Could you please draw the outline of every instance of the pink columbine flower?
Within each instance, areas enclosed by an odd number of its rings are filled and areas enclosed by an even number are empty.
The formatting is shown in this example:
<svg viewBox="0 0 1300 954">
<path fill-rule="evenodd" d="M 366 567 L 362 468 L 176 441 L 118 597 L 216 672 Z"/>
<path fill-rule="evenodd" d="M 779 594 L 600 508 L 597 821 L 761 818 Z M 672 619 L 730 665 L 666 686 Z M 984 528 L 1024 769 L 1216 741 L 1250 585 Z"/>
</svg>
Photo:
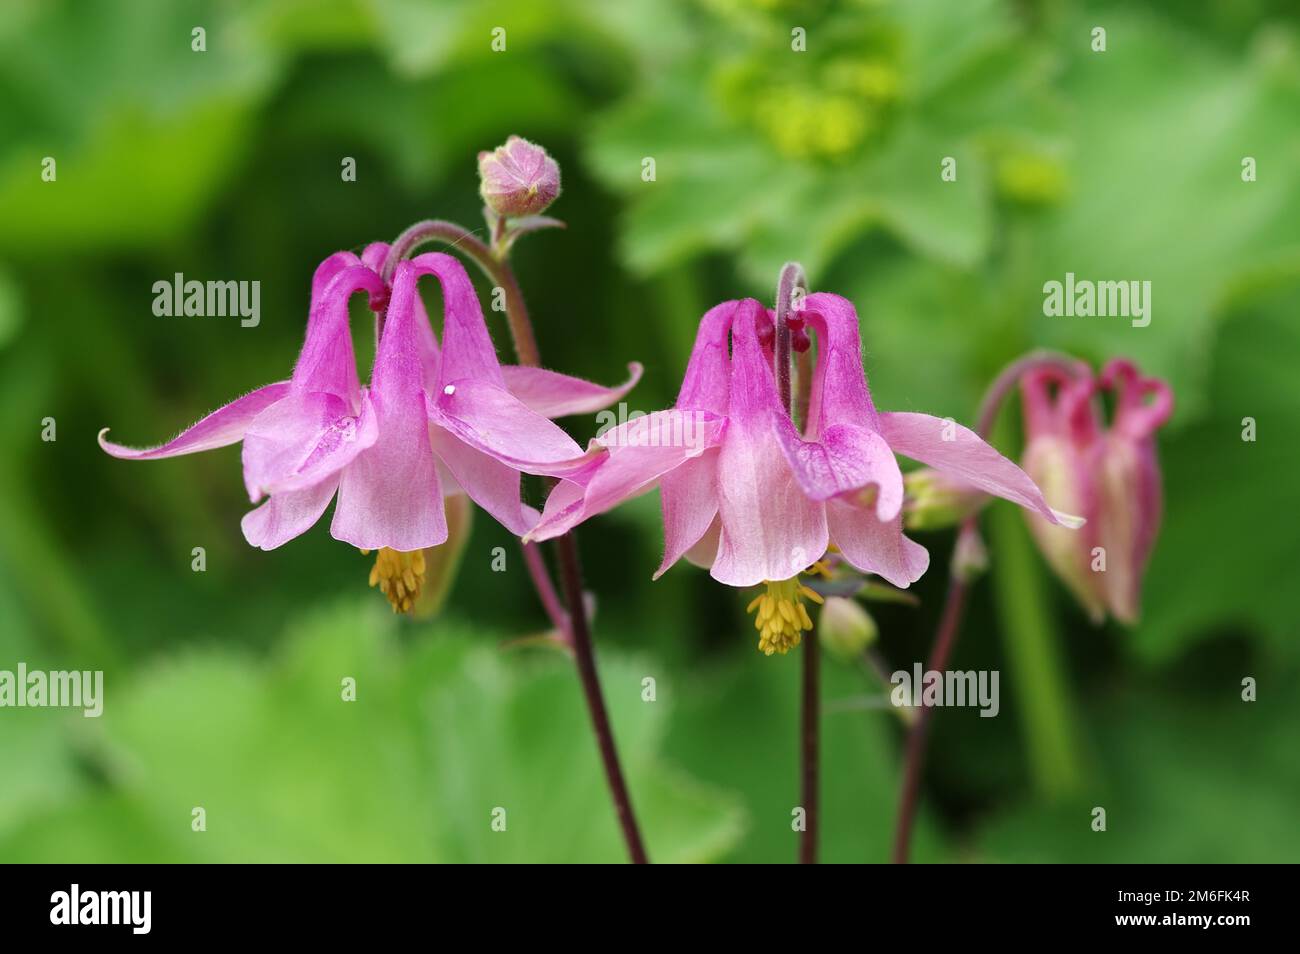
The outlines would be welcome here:
<svg viewBox="0 0 1300 954">
<path fill-rule="evenodd" d="M 270 551 L 311 528 L 337 496 L 330 535 L 363 550 L 381 550 L 376 572 L 408 581 L 395 604 L 413 602 L 423 561 L 414 554 L 448 539 L 443 495 L 463 492 L 515 534 L 524 534 L 540 515 L 520 501 L 520 472 L 558 476 L 590 459 L 549 417 L 596 411 L 621 398 L 640 376 L 638 364 L 627 383 L 613 390 L 543 369 L 500 366 L 473 287 L 462 265 L 448 254 L 430 253 L 399 264 L 390 290 L 377 272 L 389 246 L 376 242 L 359 257 L 343 251 L 324 260 L 314 274 L 306 339 L 290 379 L 264 386 L 215 411 L 164 445 L 139 451 L 108 442 L 101 431 L 100 445 L 114 457 L 137 460 L 171 457 L 242 442 L 244 480 L 252 502 L 266 501 L 242 519 L 247 542 Z M 357 291 L 366 291 L 373 307 L 388 307 L 369 387 L 359 384 L 349 324 L 348 299 Z M 440 346 L 416 291 L 417 278 L 432 274 L 441 282 L 444 304 L 443 340 Z"/>
<path fill-rule="evenodd" d="M 928 566 L 928 552 L 902 532 L 903 478 L 893 454 L 901 453 L 1033 510 L 1055 523 L 1078 524 L 1049 508 L 1031 478 L 973 433 L 954 422 L 912 412 L 878 413 L 872 402 L 862 364 L 857 315 L 850 301 L 821 292 L 806 297 L 800 317 L 817 333 L 819 348 L 807 421 L 801 435 L 778 398 L 771 353 L 763 344 L 774 318 L 757 300 L 731 301 L 711 309 L 703 318 L 676 406 L 629 422 L 603 434 L 594 444 L 609 451 L 565 478 L 552 493 L 531 539 L 546 539 L 657 484 L 661 491 L 666 550 L 656 578 L 683 556 L 707 567 L 718 581 L 739 588 L 764 583 L 768 590 L 756 599 L 761 651 L 786 653 L 812 625 L 800 598 L 817 598 L 798 578 L 834 544 L 850 565 L 904 588 L 921 576 Z"/>
<path fill-rule="evenodd" d="M 481 151 L 478 156 L 481 195 L 486 205 L 497 215 L 514 218 L 538 214 L 550 206 L 560 193 L 560 171 L 557 163 L 544 148 L 517 136 L 510 136 L 505 144 L 492 151 Z"/>
<path fill-rule="evenodd" d="M 1139 616 L 1141 581 L 1161 519 L 1162 497 L 1154 434 L 1172 414 L 1173 396 L 1166 382 L 1142 376 L 1130 361 L 1113 360 L 1098 377 L 1073 378 L 1051 368 L 1030 372 L 1021 380 L 1027 444 L 1022 463 L 1056 505 L 1084 515 L 1089 523 L 1081 534 L 1063 534 L 1060 529 L 1030 516 L 1029 527 L 1049 564 L 1097 623 L 1108 613 L 1132 625 Z M 1115 392 L 1113 420 L 1109 429 L 1101 427 L 1095 400 L 1100 391 Z"/>
</svg>

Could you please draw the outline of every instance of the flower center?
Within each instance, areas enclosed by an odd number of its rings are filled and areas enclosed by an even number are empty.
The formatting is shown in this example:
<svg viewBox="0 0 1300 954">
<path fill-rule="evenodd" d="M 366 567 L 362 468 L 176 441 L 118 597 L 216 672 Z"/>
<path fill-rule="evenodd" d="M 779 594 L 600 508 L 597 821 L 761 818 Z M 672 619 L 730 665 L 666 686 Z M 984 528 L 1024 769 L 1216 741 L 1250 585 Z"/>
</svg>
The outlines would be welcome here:
<svg viewBox="0 0 1300 954">
<path fill-rule="evenodd" d="M 369 575 L 369 586 L 378 586 L 392 606 L 394 612 L 411 612 L 421 592 L 425 579 L 426 564 L 423 550 L 403 552 L 384 547 L 378 550 L 375 563 Z M 369 550 L 363 550 L 362 554 L 369 554 Z"/>
<path fill-rule="evenodd" d="M 813 625 L 803 602 L 804 596 L 820 604 L 824 600 L 819 594 L 800 582 L 800 576 L 781 581 L 764 581 L 765 591 L 753 600 L 747 608 L 748 613 L 757 610 L 755 627 L 760 633 L 758 649 L 769 656 L 775 653 L 785 654 L 800 644 L 802 631 L 812 630 Z M 817 572 L 820 564 L 815 564 L 810 572 Z"/>
</svg>

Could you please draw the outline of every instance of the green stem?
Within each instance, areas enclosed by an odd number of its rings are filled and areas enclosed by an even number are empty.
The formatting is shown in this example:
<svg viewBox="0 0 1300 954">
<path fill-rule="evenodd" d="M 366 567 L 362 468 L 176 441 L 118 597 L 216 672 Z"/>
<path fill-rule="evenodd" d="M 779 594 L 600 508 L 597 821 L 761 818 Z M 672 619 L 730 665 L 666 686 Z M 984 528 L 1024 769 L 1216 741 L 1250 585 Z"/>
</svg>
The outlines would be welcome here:
<svg viewBox="0 0 1300 954">
<path fill-rule="evenodd" d="M 1059 650 L 1061 637 L 1048 604 L 1045 578 L 1020 515 L 1009 506 L 992 507 L 987 522 L 993 550 L 997 555 L 992 574 L 1001 631 L 1010 667 L 1035 788 L 1051 798 L 1077 789 L 1083 774 L 1074 704 Z"/>
</svg>

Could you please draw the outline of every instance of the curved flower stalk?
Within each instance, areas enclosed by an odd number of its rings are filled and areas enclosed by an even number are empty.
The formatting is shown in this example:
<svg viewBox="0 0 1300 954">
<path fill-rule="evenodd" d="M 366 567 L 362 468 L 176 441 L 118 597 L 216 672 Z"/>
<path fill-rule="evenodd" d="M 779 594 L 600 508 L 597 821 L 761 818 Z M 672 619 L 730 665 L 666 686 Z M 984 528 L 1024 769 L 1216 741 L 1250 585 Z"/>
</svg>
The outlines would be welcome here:
<svg viewBox="0 0 1300 954">
<path fill-rule="evenodd" d="M 951 421 L 911 412 L 879 413 L 873 405 L 863 369 L 857 317 L 852 304 L 839 296 L 818 292 L 806 297 L 798 318 L 817 333 L 819 344 L 804 431 L 797 430 L 779 395 L 769 346 L 773 315 L 756 300 L 731 301 L 710 309 L 702 321 L 676 406 L 616 427 L 593 441 L 592 447 L 609 451 L 566 476 L 554 490 L 530 539 L 547 539 L 656 485 L 661 489 L 666 550 L 656 578 L 683 556 L 708 568 L 717 581 L 739 588 L 764 583 L 768 591 L 756 602 L 761 651 L 787 653 L 811 626 L 801 599 L 810 593 L 798 580 L 833 545 L 851 566 L 905 588 L 927 570 L 928 553 L 902 533 L 903 480 L 894 453 L 906 455 L 1035 511 L 1054 524 L 1077 526 L 1082 522 L 1051 509 L 1032 479 L 973 432 Z"/>
<path fill-rule="evenodd" d="M 1174 396 L 1165 381 L 1143 376 L 1132 362 L 1116 358 L 1106 365 L 1098 378 L 1090 375 L 1072 378 L 1055 368 L 1035 369 L 1021 379 L 1026 439 L 1023 467 L 1040 481 L 1051 500 L 1087 516 L 1089 522 L 1082 535 L 1062 536 L 1058 529 L 1030 517 L 1028 523 L 1039 548 L 1051 567 L 1097 623 L 1108 613 L 1126 624 L 1134 624 L 1139 616 L 1141 580 L 1159 527 L 1162 505 L 1161 481 L 1154 440 L 1155 432 L 1171 417 Z M 1105 390 L 1114 392 L 1114 415 L 1109 429 L 1099 419 L 1096 397 Z"/>
<path fill-rule="evenodd" d="M 640 376 L 640 366 L 631 365 L 631 378 L 618 388 L 607 388 L 538 368 L 500 366 L 475 291 L 462 265 L 448 254 L 430 253 L 399 264 L 390 289 L 378 273 L 389 246 L 376 242 L 360 257 L 341 251 L 323 261 L 314 274 L 306 339 L 290 379 L 264 386 L 219 409 L 162 446 L 137 451 L 100 438 L 101 447 L 116 458 L 139 460 L 173 457 L 242 442 L 243 477 L 252 503 L 266 501 L 242 519 L 247 542 L 266 550 L 277 548 L 313 526 L 336 497 L 331 536 L 364 550 L 382 550 L 375 570 L 385 579 L 406 580 L 396 591 L 395 608 L 408 609 L 418 590 L 419 557 L 407 555 L 443 543 L 448 535 L 443 496 L 463 492 L 516 535 L 528 531 L 539 515 L 520 501 L 520 473 L 560 476 L 591 460 L 549 417 L 597 411 L 622 397 Z M 359 384 L 348 317 L 348 301 L 356 291 L 366 291 L 372 308 L 387 310 L 369 384 Z M 438 342 L 417 293 L 417 279 L 432 274 L 441 282 L 444 302 L 443 341 Z"/>
<path fill-rule="evenodd" d="M 1023 458 L 1024 466 L 1057 504 L 1081 512 L 1087 521 L 1081 533 L 1070 535 L 1028 513 L 1030 528 L 1049 565 L 1099 622 L 1107 610 L 1126 623 L 1136 620 L 1141 577 L 1160 522 L 1161 490 L 1154 435 L 1173 412 L 1173 395 L 1166 382 L 1142 376 L 1132 361 L 1113 359 L 1097 378 L 1086 364 L 1062 355 L 1037 351 L 1009 364 L 990 386 L 981 407 L 979 430 L 989 432 L 1009 392 L 1021 388 L 1027 446 Z M 957 511 L 963 516 L 952 564 L 953 571 L 927 670 L 941 670 L 947 665 L 961 628 L 972 576 L 963 572 L 964 552 L 983 551 L 976 523 L 979 506 L 961 486 L 949 485 L 931 498 L 934 509 L 926 516 L 941 521 Z M 921 708 L 908 738 L 892 860 L 906 863 L 925 759 L 932 708 Z M 1096 395 L 1105 390 L 1115 391 L 1115 413 L 1109 432 L 1100 427 Z M 935 483 L 929 474 L 923 484 Z"/>
</svg>

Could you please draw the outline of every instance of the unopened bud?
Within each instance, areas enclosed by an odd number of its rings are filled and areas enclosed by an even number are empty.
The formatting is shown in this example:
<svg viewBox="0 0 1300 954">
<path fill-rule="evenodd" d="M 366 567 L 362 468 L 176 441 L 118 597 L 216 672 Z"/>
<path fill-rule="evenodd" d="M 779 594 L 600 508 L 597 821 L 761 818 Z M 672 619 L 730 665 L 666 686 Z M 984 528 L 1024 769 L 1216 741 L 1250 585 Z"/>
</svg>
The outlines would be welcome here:
<svg viewBox="0 0 1300 954">
<path fill-rule="evenodd" d="M 945 473 L 928 468 L 922 468 L 905 474 L 904 524 L 907 529 L 920 531 L 946 528 L 960 523 L 980 510 L 991 498 L 977 488 Z"/>
<path fill-rule="evenodd" d="M 481 196 L 488 207 L 499 216 L 514 218 L 542 213 L 560 194 L 560 171 L 557 163 L 543 148 L 517 136 L 511 136 L 504 145 L 490 152 L 480 152 L 478 158 Z"/>
<path fill-rule="evenodd" d="M 953 555 L 952 572 L 953 576 L 962 581 L 968 583 L 982 575 L 989 567 L 989 558 L 987 549 L 977 528 L 973 524 L 964 527 L 959 533 Z"/>
<path fill-rule="evenodd" d="M 1028 373 L 1021 382 L 1028 440 L 1022 465 L 1053 506 L 1088 518 L 1083 532 L 1063 530 L 1032 514 L 1027 519 L 1043 556 L 1096 622 L 1109 614 L 1128 624 L 1138 617 L 1142 576 L 1159 526 L 1161 514 L 1161 484 L 1154 437 L 1172 411 L 1173 395 L 1165 382 L 1143 376 L 1131 362 L 1121 359 L 1110 362 L 1099 377 L 1065 381 L 1058 372 Z M 1103 427 L 1094 398 L 1098 391 L 1114 391 L 1114 415 L 1109 427 Z"/>
<path fill-rule="evenodd" d="M 1022 460 L 1022 467 L 1040 488 L 1052 506 L 1070 513 L 1086 514 L 1091 521 L 1096 519 L 1096 510 L 1085 505 L 1090 495 L 1091 478 L 1087 470 L 1084 454 L 1067 438 L 1045 435 L 1030 438 Z M 1040 551 L 1051 568 L 1094 621 L 1100 621 L 1105 615 L 1104 601 L 1089 565 L 1090 542 L 1094 537 L 1096 527 L 1088 527 L 1086 533 L 1051 524 L 1037 515 L 1026 515 L 1027 523 Z"/>
<path fill-rule="evenodd" d="M 856 657 L 875 641 L 879 632 L 875 621 L 865 609 L 853 599 L 842 597 L 828 597 L 819 615 L 817 635 L 822 644 L 835 655 L 845 659 Z"/>
</svg>

